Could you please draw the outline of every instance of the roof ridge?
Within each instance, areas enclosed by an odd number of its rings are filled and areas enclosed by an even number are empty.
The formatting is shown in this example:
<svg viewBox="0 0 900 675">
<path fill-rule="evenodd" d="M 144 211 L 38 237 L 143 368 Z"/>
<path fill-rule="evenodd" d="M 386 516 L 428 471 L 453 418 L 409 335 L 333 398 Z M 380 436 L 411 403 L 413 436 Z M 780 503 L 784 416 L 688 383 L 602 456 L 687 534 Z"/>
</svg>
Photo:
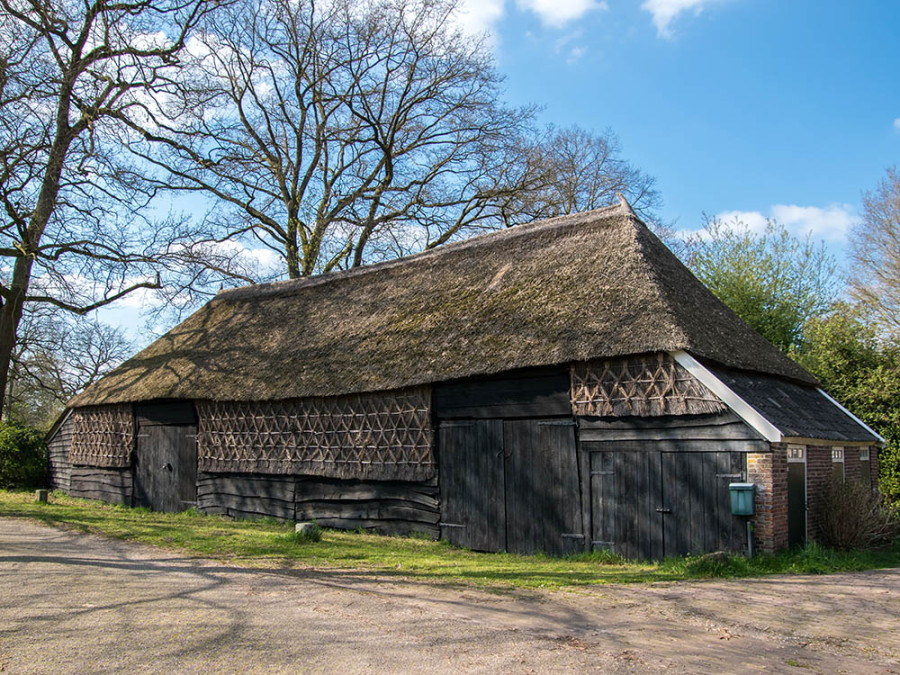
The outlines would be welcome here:
<svg viewBox="0 0 900 675">
<path fill-rule="evenodd" d="M 300 289 L 313 287 L 344 279 L 411 264 L 416 262 L 494 243 L 498 240 L 525 236 L 537 231 L 568 227 L 592 222 L 601 218 L 620 216 L 638 219 L 625 201 L 620 203 L 588 211 L 551 217 L 499 230 L 476 235 L 466 239 L 405 256 L 377 263 L 296 279 L 290 279 L 220 290 L 212 300 L 217 301 L 243 300 L 252 297 L 266 297 L 295 292 Z"/>
</svg>

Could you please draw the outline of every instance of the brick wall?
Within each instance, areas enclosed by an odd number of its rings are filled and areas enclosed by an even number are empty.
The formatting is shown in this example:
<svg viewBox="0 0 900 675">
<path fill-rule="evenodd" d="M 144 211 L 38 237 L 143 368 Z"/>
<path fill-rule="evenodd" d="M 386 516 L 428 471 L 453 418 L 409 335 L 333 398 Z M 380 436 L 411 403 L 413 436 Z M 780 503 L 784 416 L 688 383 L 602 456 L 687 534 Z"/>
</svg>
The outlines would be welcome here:
<svg viewBox="0 0 900 675">
<path fill-rule="evenodd" d="M 754 536 L 754 547 L 756 551 L 771 553 L 786 547 L 788 539 L 787 498 L 787 468 L 786 445 L 773 442 L 768 453 L 748 453 L 747 460 L 748 481 L 756 484 L 755 505 L 755 514 L 753 518 Z"/>
<path fill-rule="evenodd" d="M 858 447 L 845 447 L 844 452 L 845 481 L 859 481 L 863 479 L 863 463 L 859 460 L 860 450 Z M 868 475 L 865 480 L 868 482 Z"/>
<path fill-rule="evenodd" d="M 824 491 L 833 476 L 832 446 L 819 446 L 809 445 L 807 449 L 807 472 L 808 538 L 813 541 L 817 538 L 822 516 Z"/>
</svg>

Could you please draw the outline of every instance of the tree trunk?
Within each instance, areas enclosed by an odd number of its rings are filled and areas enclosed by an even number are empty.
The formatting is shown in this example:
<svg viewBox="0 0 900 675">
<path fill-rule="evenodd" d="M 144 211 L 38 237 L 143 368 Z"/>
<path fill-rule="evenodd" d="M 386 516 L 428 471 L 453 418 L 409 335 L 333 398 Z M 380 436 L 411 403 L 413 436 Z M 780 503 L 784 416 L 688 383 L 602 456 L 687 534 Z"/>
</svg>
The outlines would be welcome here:
<svg viewBox="0 0 900 675">
<path fill-rule="evenodd" d="M 29 257 L 18 257 L 16 261 L 13 272 L 12 282 L 9 289 L 9 297 L 0 310 L 0 395 L 0 419 L 4 413 L 11 360 L 16 345 L 19 325 L 22 317 L 25 298 L 30 281 L 33 260 Z"/>
</svg>

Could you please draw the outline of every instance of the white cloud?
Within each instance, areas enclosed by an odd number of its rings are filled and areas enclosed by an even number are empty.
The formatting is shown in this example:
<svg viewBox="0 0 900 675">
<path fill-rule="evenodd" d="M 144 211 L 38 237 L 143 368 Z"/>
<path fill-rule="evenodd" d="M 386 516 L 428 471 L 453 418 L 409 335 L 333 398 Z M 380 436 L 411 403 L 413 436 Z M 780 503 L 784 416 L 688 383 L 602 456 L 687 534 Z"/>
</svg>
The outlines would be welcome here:
<svg viewBox="0 0 900 675">
<path fill-rule="evenodd" d="M 833 204 L 824 208 L 814 207 L 805 207 L 794 205 L 774 205 L 771 210 L 773 218 L 784 225 L 790 230 L 798 234 L 812 233 L 813 238 L 834 242 L 845 241 L 851 227 L 860 221 L 852 205 L 846 204 Z"/>
<path fill-rule="evenodd" d="M 494 25 L 503 17 L 505 10 L 505 0 L 462 0 L 455 16 L 456 23 L 465 33 L 477 35 L 491 32 Z"/>
<path fill-rule="evenodd" d="M 893 128 L 899 132 L 900 132 L 900 118 L 896 118 L 893 123 Z"/>
<path fill-rule="evenodd" d="M 760 234 L 764 232 L 767 224 L 767 217 L 758 211 L 735 211 L 722 212 L 716 215 L 716 218 L 726 225 L 738 222 L 745 224 L 752 233 Z"/>
<path fill-rule="evenodd" d="M 845 242 L 850 229 L 860 221 L 853 206 L 849 204 L 832 204 L 825 207 L 790 205 L 779 204 L 771 206 L 766 214 L 759 211 L 727 211 L 719 213 L 716 217 L 726 224 L 739 221 L 747 225 L 753 233 L 762 233 L 765 229 L 768 220 L 772 219 L 785 226 L 793 235 L 802 236 L 811 235 L 814 239 L 838 243 Z"/>
<path fill-rule="evenodd" d="M 704 8 L 722 0 L 645 0 L 641 7 L 652 15 L 652 20 L 657 29 L 658 37 L 671 37 L 671 24 L 682 13 L 690 11 L 696 15 L 702 12 Z"/>
<path fill-rule="evenodd" d="M 608 3 L 604 0 L 516 0 L 520 8 L 534 12 L 544 24 L 559 27 L 569 22 L 580 18 L 591 11 L 600 10 L 608 10 Z"/>
</svg>

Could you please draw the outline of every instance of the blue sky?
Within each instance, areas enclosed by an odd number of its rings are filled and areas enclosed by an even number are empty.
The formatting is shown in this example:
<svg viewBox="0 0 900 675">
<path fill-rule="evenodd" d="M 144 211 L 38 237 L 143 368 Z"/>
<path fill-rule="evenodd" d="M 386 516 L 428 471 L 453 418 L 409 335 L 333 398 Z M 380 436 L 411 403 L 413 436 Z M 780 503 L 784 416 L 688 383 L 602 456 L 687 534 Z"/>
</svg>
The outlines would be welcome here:
<svg viewBox="0 0 900 675">
<path fill-rule="evenodd" d="M 699 228 L 703 214 L 738 214 L 751 225 L 762 226 L 766 217 L 774 217 L 799 234 L 811 231 L 840 255 L 847 230 L 858 219 L 862 190 L 873 189 L 889 167 L 900 162 L 900 3 L 896 0 L 851 2 L 790 0 L 468 0 L 467 28 L 490 30 L 499 70 L 506 76 L 507 98 L 514 103 L 533 102 L 543 106 L 542 119 L 560 126 L 577 125 L 598 131 L 609 127 L 621 138 L 624 156 L 656 179 L 664 201 L 662 217 L 680 229 Z"/>
</svg>

